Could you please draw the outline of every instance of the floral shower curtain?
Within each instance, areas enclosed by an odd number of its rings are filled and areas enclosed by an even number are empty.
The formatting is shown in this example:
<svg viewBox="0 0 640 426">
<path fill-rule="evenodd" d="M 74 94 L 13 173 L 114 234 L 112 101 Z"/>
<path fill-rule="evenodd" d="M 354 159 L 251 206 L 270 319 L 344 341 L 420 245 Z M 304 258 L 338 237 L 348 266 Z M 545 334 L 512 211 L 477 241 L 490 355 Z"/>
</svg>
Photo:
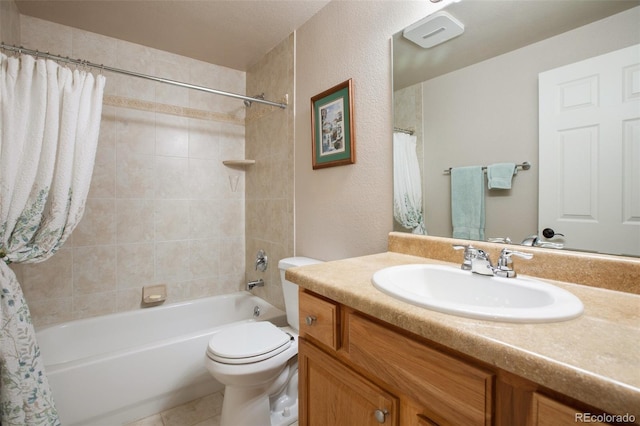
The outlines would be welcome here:
<svg viewBox="0 0 640 426">
<path fill-rule="evenodd" d="M 82 217 L 93 168 L 98 137 L 105 80 L 102 75 L 95 77 L 88 72 L 61 67 L 53 61 L 24 56 L 10 58 L 2 54 L 0 58 L 0 260 L 0 368 L 0 422 L 3 426 L 16 425 L 60 425 L 36 340 L 29 310 L 15 275 L 7 265 L 13 262 L 35 263 L 48 259 L 62 246 Z"/>
<path fill-rule="evenodd" d="M 394 217 L 404 228 L 411 229 L 413 234 L 421 234 L 426 235 L 426 231 L 424 222 L 422 202 L 422 191 L 421 178 L 416 150 L 416 136 L 398 132 L 394 132 L 393 137 L 393 146 L 394 202 Z"/>
</svg>

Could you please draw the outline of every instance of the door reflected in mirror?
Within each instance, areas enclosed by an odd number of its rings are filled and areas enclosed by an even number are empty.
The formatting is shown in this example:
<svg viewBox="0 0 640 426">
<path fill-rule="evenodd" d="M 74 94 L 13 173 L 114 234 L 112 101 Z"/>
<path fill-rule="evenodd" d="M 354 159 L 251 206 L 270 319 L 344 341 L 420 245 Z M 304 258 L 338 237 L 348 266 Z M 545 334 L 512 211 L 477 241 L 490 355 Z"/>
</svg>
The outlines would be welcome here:
<svg viewBox="0 0 640 426">
<path fill-rule="evenodd" d="M 394 230 L 452 237 L 454 216 L 478 224 L 477 214 L 484 215 L 484 240 L 509 238 L 515 244 L 536 240 L 534 246 L 550 242 L 569 249 L 640 256 L 640 73 L 640 1 L 494 1 L 455 2 L 444 9 L 464 25 L 464 34 L 426 50 L 405 39 L 401 32 L 393 36 L 394 140 L 405 131 L 413 133 L 409 140 L 416 145 L 401 157 L 394 155 Z M 481 196 L 447 173 L 449 168 L 484 167 L 531 162 L 530 170 L 518 170 L 504 189 L 489 188 L 485 171 Z M 600 70 L 596 64 L 613 64 L 612 57 L 625 49 L 629 58 Z M 539 88 L 540 75 L 559 75 L 547 88 Z M 420 218 L 423 225 L 416 225 L 396 211 L 410 211 L 410 219 Z M 462 210 L 455 200 L 459 198 L 466 204 L 475 198 L 476 202 Z M 422 210 L 406 208 L 419 197 Z M 556 235 L 550 238 L 541 235 L 544 228 L 551 228 Z M 418 171 L 404 171 L 411 162 L 417 164 Z M 613 114 L 610 103 L 620 103 Z M 564 108 L 563 115 L 549 113 Z M 576 114 L 582 114 L 581 121 L 575 121 Z M 615 81 L 607 82 L 610 74 Z"/>
</svg>

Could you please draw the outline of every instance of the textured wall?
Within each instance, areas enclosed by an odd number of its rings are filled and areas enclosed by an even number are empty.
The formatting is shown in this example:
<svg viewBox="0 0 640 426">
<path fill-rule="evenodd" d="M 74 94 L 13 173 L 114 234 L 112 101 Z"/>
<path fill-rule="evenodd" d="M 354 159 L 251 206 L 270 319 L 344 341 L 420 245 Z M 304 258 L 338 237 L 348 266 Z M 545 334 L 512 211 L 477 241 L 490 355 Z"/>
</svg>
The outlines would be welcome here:
<svg viewBox="0 0 640 426">
<path fill-rule="evenodd" d="M 392 113 L 390 36 L 441 6 L 425 1 L 344 1 L 334 0 L 324 8 L 297 31 L 296 48 L 295 207 L 296 254 L 328 260 L 386 251 L 387 235 L 393 228 L 392 205 Z M 355 104 L 356 164 L 316 170 L 312 170 L 311 157 L 310 98 L 350 78 L 353 79 Z"/>
</svg>

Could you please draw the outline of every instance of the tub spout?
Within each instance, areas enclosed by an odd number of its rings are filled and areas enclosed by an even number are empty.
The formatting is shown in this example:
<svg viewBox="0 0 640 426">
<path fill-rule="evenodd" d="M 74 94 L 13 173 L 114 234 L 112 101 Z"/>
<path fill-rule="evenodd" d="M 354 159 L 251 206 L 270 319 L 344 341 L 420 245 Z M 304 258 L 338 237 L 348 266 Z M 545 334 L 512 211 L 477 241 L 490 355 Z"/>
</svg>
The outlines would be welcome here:
<svg viewBox="0 0 640 426">
<path fill-rule="evenodd" d="M 246 287 L 248 291 L 251 291 L 253 288 L 258 287 L 262 287 L 264 286 L 264 282 L 263 279 L 260 279 L 256 280 L 248 282 Z"/>
</svg>

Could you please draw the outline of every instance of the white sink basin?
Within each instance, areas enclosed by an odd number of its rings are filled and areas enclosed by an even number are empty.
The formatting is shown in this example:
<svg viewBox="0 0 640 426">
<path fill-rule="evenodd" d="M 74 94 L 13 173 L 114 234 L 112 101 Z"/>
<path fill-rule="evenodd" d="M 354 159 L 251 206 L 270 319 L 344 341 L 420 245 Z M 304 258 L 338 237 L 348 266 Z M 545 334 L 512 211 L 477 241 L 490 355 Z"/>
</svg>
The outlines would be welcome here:
<svg viewBox="0 0 640 426">
<path fill-rule="evenodd" d="M 372 282 L 376 288 L 393 297 L 409 303 L 437 311 L 465 317 L 497 321 L 530 323 L 562 321 L 574 318 L 582 314 L 584 305 L 577 297 L 565 290 L 544 282 L 529 278 L 504 278 L 493 276 L 484 276 L 447 266 L 423 264 L 413 264 L 390 267 L 380 270 L 373 275 Z"/>
</svg>

